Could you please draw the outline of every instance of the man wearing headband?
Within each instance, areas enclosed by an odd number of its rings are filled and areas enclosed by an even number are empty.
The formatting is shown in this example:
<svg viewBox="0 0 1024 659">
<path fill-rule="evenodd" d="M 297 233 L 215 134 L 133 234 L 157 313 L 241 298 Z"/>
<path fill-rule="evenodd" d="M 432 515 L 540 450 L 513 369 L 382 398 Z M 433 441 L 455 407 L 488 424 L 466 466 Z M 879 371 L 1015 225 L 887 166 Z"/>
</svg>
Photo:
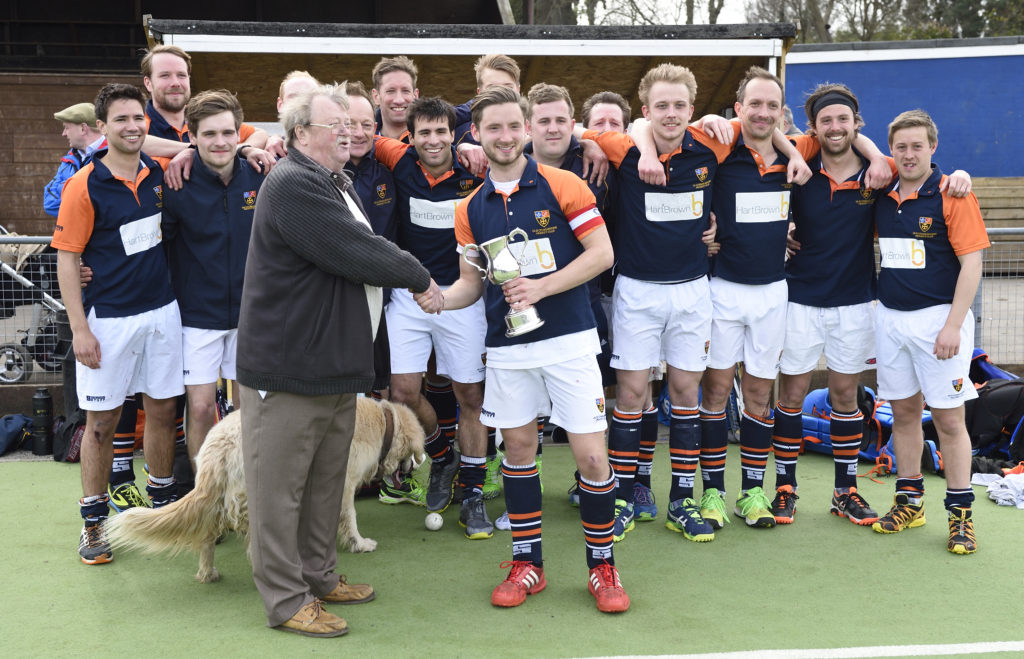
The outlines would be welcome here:
<svg viewBox="0 0 1024 659">
<path fill-rule="evenodd" d="M 856 489 L 856 473 L 864 418 L 858 407 L 857 396 L 860 372 L 875 363 L 873 309 L 875 286 L 872 209 L 879 189 L 890 183 L 896 168 L 859 131 L 863 124 L 856 95 L 843 84 L 820 84 L 806 100 L 809 133 L 794 140 L 814 171 L 811 181 L 793 192 L 796 251 L 787 264 L 789 299 L 784 347 L 781 362 L 780 395 L 775 411 L 773 441 L 776 469 L 776 521 L 792 522 L 795 511 L 796 466 L 803 435 L 802 404 L 822 352 L 827 360 L 830 407 L 830 429 L 835 469 L 831 513 L 859 525 L 871 525 L 878 516 Z M 970 187 L 970 179 L 961 171 L 949 178 L 951 193 L 961 197 Z"/>
</svg>

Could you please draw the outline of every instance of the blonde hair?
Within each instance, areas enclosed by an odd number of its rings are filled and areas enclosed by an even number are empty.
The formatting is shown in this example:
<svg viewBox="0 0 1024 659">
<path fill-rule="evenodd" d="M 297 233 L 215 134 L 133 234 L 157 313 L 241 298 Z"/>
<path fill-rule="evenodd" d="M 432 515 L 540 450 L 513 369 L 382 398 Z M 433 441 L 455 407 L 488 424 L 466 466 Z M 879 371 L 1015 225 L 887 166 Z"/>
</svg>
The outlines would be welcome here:
<svg viewBox="0 0 1024 659">
<path fill-rule="evenodd" d="M 668 63 L 663 63 L 645 73 L 639 85 L 638 94 L 642 103 L 647 106 L 650 90 L 656 82 L 664 82 L 672 84 L 682 84 L 686 86 L 690 96 L 689 100 L 692 105 L 696 97 L 697 89 L 696 79 L 690 70 L 685 67 Z"/>
<path fill-rule="evenodd" d="M 918 127 L 925 127 L 929 146 L 934 147 L 937 143 L 937 127 L 933 120 L 928 113 L 921 109 L 906 111 L 898 115 L 888 127 L 888 142 L 891 147 L 894 135 L 897 131 L 904 129 Z"/>
</svg>

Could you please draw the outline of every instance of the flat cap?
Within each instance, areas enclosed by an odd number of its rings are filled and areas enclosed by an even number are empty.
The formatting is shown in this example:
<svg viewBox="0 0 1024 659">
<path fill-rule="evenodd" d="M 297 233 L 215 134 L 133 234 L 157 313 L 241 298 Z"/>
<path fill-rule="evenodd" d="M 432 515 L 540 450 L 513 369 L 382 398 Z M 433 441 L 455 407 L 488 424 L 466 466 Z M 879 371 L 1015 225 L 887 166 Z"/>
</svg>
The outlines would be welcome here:
<svg viewBox="0 0 1024 659">
<path fill-rule="evenodd" d="M 85 123 L 95 127 L 96 123 L 94 104 L 90 102 L 82 102 L 66 108 L 54 114 L 54 118 L 60 121 L 78 124 Z"/>
</svg>

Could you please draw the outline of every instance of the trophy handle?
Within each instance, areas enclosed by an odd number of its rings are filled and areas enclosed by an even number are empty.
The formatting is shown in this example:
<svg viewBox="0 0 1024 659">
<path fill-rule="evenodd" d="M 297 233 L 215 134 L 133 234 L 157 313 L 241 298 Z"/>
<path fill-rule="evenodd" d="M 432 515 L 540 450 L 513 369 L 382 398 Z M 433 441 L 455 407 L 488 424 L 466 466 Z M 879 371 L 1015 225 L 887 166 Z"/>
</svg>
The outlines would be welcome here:
<svg viewBox="0 0 1024 659">
<path fill-rule="evenodd" d="M 476 243 L 467 243 L 463 248 L 462 256 L 464 261 L 480 272 L 482 278 L 486 278 L 490 267 L 490 258 L 486 251 L 481 249 Z M 470 260 L 468 253 L 471 250 L 475 251 L 483 257 L 487 266 L 487 270 L 482 268 Z"/>
<path fill-rule="evenodd" d="M 523 229 L 516 227 L 508 234 L 509 238 L 509 245 L 513 244 L 513 239 L 517 236 L 522 236 L 523 239 L 522 246 L 520 253 L 516 260 L 521 263 L 525 253 L 529 241 L 528 234 Z"/>
</svg>

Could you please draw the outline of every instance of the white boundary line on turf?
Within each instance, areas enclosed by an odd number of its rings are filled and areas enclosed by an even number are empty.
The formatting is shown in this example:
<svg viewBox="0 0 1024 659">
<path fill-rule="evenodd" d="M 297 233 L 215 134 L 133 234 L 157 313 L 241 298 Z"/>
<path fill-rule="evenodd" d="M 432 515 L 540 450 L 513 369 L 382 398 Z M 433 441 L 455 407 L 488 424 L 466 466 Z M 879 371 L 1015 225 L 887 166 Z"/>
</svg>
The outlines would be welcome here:
<svg viewBox="0 0 1024 659">
<path fill-rule="evenodd" d="M 678 659 L 854 659 L 864 657 L 897 657 L 936 656 L 973 653 L 1024 652 L 1024 641 L 1007 641 L 954 644 L 871 646 L 840 648 L 769 650 L 670 655 L 643 655 L 619 656 L 614 659 L 647 659 L 651 657 L 674 657 Z M 590 659 L 613 659 L 613 657 L 594 657 Z"/>
</svg>

